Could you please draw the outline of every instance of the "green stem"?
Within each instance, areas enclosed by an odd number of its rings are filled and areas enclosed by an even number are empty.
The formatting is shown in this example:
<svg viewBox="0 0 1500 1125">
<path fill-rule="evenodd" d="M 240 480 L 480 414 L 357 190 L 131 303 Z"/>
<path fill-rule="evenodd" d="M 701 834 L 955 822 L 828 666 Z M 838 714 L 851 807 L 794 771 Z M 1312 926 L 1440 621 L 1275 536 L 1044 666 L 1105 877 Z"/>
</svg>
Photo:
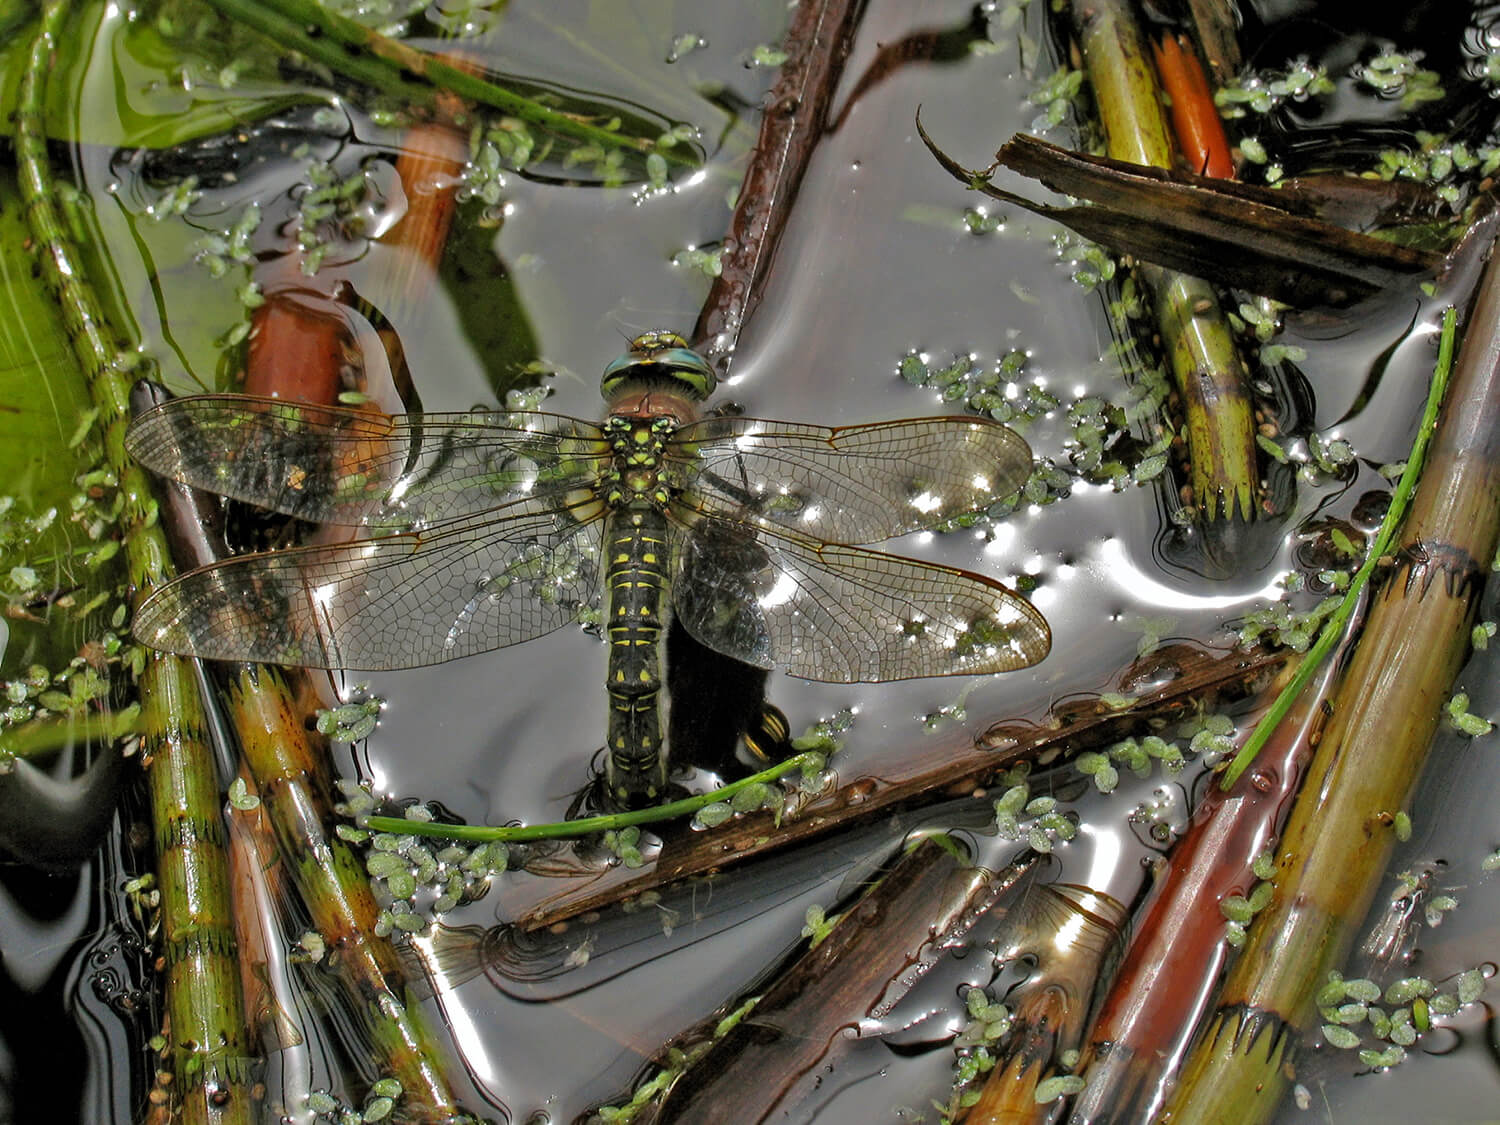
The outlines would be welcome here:
<svg viewBox="0 0 1500 1125">
<path fill-rule="evenodd" d="M 93 713 L 82 716 L 69 716 L 27 723 L 0 733 L 0 759 L 37 757 L 76 742 L 103 742 L 143 732 L 139 704 L 133 704 L 121 711 L 108 713 Z"/>
<path fill-rule="evenodd" d="M 137 683 L 142 703 L 142 757 L 149 781 L 161 900 L 161 942 L 175 1119 L 190 1125 L 247 1125 L 256 1118 L 253 1053 L 249 1040 L 232 917 L 229 868 L 216 774 L 196 681 L 189 664 L 177 657 L 154 653 L 147 661 Z M 124 499 L 119 520 L 132 587 L 138 597 L 171 573 L 167 550 L 145 474 L 124 452 L 124 433 L 129 417 L 129 391 L 138 357 L 114 335 L 97 296 L 86 277 L 57 200 L 42 114 L 47 77 L 56 70 L 56 44 L 72 10 L 66 0 L 51 0 L 43 6 L 40 26 L 28 52 L 15 117 L 15 150 L 21 195 L 45 280 L 57 300 L 78 365 L 88 385 L 107 462 L 118 478 Z"/>
<path fill-rule="evenodd" d="M 1294 675 L 1256 727 L 1221 779 L 1221 788 L 1229 790 L 1254 759 L 1322 663 L 1337 644 L 1365 586 L 1381 560 L 1387 556 L 1419 478 L 1451 371 L 1455 337 L 1456 313 L 1451 305 L 1444 314 L 1438 355 L 1424 411 L 1404 469 L 1376 537 L 1360 568 L 1350 582 L 1343 601 L 1328 619 Z"/>
<path fill-rule="evenodd" d="M 370 816 L 361 819 L 360 825 L 377 831 L 427 836 L 471 842 L 519 842 L 580 837 L 600 832 L 659 822 L 695 813 L 754 784 L 773 782 L 788 772 L 814 763 L 820 756 L 812 752 L 804 752 L 767 769 L 708 792 L 650 808 L 547 824 L 499 827 L 418 821 L 386 816 Z"/>
<path fill-rule="evenodd" d="M 653 139 L 629 136 L 588 123 L 573 115 L 557 111 L 440 60 L 437 56 L 403 44 L 307 0 L 208 0 L 224 14 L 270 37 L 287 49 L 294 50 L 355 81 L 406 100 L 431 101 L 431 92 L 426 86 L 416 87 L 402 77 L 405 72 L 474 103 L 492 107 L 551 133 L 608 148 L 620 148 L 644 154 L 656 151 L 672 164 L 691 165 L 697 162 L 676 147 L 658 149 Z"/>
</svg>

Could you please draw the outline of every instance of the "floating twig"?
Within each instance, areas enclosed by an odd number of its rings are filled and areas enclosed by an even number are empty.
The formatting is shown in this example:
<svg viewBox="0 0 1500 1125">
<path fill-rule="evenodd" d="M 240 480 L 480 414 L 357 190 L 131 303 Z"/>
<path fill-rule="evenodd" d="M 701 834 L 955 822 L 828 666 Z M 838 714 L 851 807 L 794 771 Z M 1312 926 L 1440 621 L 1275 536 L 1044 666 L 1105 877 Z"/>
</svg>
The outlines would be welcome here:
<svg viewBox="0 0 1500 1125">
<path fill-rule="evenodd" d="M 761 289 L 813 150 L 824 132 L 831 102 L 863 4 L 852 0 L 811 0 L 797 6 L 784 40 L 787 56 L 767 101 L 751 162 L 741 186 L 721 259 L 721 269 L 706 298 L 692 337 L 702 352 L 726 370 L 742 328 L 759 301 Z"/>
<path fill-rule="evenodd" d="M 510 908 L 521 928 L 534 929 L 690 877 L 824 838 L 834 832 L 949 799 L 969 795 L 995 781 L 1021 759 L 1047 764 L 1083 749 L 1123 739 L 1146 723 L 1183 715 L 1209 698 L 1229 701 L 1259 689 L 1287 657 L 1262 650 L 1211 655 L 1185 648 L 1162 649 L 1120 676 L 1118 690 L 1129 691 L 1127 680 L 1136 669 L 1151 688 L 1123 709 L 1094 697 L 1060 703 L 1031 722 L 1018 720 L 996 724 L 976 738 L 964 737 L 928 742 L 877 777 L 858 778 L 786 810 L 747 813 L 709 832 L 662 830 L 663 844 L 654 862 L 638 871 L 617 867 L 603 873 L 591 869 L 533 905 Z M 410 822 L 402 821 L 400 831 L 411 831 Z"/>
</svg>

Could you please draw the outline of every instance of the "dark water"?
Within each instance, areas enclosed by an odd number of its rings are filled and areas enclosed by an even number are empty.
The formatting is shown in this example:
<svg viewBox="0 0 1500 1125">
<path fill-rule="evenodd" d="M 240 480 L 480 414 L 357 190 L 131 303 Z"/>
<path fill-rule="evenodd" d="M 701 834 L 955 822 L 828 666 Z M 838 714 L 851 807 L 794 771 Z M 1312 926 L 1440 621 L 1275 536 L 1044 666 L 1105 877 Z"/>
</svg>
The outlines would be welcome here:
<svg viewBox="0 0 1500 1125">
<path fill-rule="evenodd" d="M 996 233 L 968 234 L 960 213 L 975 202 L 926 155 L 912 124 L 919 103 L 927 130 L 965 165 L 980 165 L 1013 132 L 1043 128 L 1024 95 L 1055 66 L 1035 3 L 1010 31 L 991 13 L 996 50 L 949 63 L 911 63 L 865 92 L 816 154 L 759 309 L 741 338 L 725 399 L 754 415 L 834 424 L 949 412 L 934 392 L 902 382 L 896 365 L 909 352 L 989 366 L 1017 348 L 1029 356 L 1024 376 L 1066 403 L 1091 394 L 1123 401 L 1103 298 L 1074 284 L 1047 222 L 1007 210 Z M 692 123 L 712 155 L 702 171 L 661 196 L 506 173 L 503 222 L 471 202 L 459 217 L 464 245 L 489 258 L 489 288 L 466 292 L 430 279 L 414 301 L 390 291 L 388 251 L 369 241 L 335 252 L 314 285 L 344 279 L 399 332 L 424 409 L 493 404 L 518 363 L 540 357 L 552 371 L 546 410 L 596 417 L 598 372 L 638 330 L 692 326 L 708 281 L 672 255 L 718 242 L 757 121 L 723 108 L 756 105 L 774 73 L 744 65 L 754 45 L 780 42 L 783 5 L 725 6 L 715 13 L 649 2 L 622 9 L 582 4 L 514 4 L 475 48 L 489 67 Z M 1295 372 L 1268 373 L 1285 419 L 1352 444 L 1359 458 L 1347 474 L 1306 484 L 1229 573 L 1208 580 L 1202 546 L 1171 526 L 1172 484 L 1112 489 L 1075 480 L 1067 497 L 975 532 L 907 537 L 897 550 L 1013 580 L 1026 575 L 1055 635 L 1052 654 L 1037 668 L 997 678 L 840 687 L 772 676 L 767 692 L 798 730 L 848 707 L 857 718 L 835 763 L 842 778 L 876 775 L 931 738 L 971 730 L 1076 693 L 1111 689 L 1145 633 L 1222 646 L 1240 618 L 1279 593 L 1305 519 L 1349 514 L 1364 494 L 1389 488 L 1374 467 L 1404 457 L 1425 390 L 1441 301 L 1410 291 L 1350 317 L 1294 317 L 1278 341 L 1307 349 Z M 828 907 L 897 844 L 905 822 L 803 850 L 736 875 L 707 903 L 693 890 L 663 902 L 656 922 L 600 928 L 599 952 L 544 980 L 499 987 L 485 974 L 460 983 L 436 1001 L 480 1108 L 489 1099 L 516 1120 L 570 1121 L 596 1104 L 619 1101 L 663 1040 L 742 994 L 796 944 L 808 905 Z M 199 230 L 228 226 L 258 200 L 261 250 L 295 214 L 303 145 L 346 174 L 369 160 L 371 229 L 387 225 L 403 204 L 383 162 L 399 135 L 331 97 L 266 120 L 248 142 L 171 154 L 179 175 L 202 162 L 203 193 L 182 218 L 158 222 L 144 213 L 164 197 L 166 160 L 110 140 L 171 103 L 132 51 L 124 17 L 108 13 L 76 73 L 79 96 L 102 123 L 76 155 L 80 177 L 143 338 L 177 391 L 214 385 L 243 267 L 217 282 L 191 257 Z M 388 703 L 369 742 L 336 750 L 337 768 L 394 797 L 437 801 L 474 824 L 560 820 L 603 738 L 602 644 L 576 629 L 443 668 L 357 677 Z M 132 943 L 120 889 L 141 861 L 118 844 L 78 874 L 44 875 L 12 867 L 0 874 L 0 937 L 6 972 L 0 1069 L 25 1120 L 37 1120 L 37 1040 L 77 1063 L 81 1079 L 46 1120 L 127 1121 L 138 1115 L 145 1061 L 147 958 Z M 1486 743 L 1443 734 L 1393 871 L 1430 863 L 1462 906 L 1419 936 L 1416 970 L 1436 979 L 1493 960 L 1500 905 L 1478 863 L 1500 840 L 1490 794 L 1497 769 Z M 863 1040 L 790 1119 L 831 1123 L 936 1118 L 930 1102 L 946 1098 L 964 985 L 988 983 L 986 957 L 945 964 Z M 1318 1121 L 1488 1120 L 1500 1088 L 1482 1004 L 1432 1034 L 1394 1074 L 1355 1076 L 1352 1055 L 1322 1051 L 1304 1065 Z M 1115 794 L 1081 799 L 1082 834 L 1062 851 L 1055 871 L 1128 900 L 1139 893 L 1150 848 L 1130 814 L 1145 801 L 1177 820 L 1192 770 L 1175 783 L 1126 781 Z M 1345 11 L 1265 6 L 1249 16 L 1261 66 L 1320 51 L 1338 66 L 1375 44 L 1429 35 L 1453 65 L 1465 19 L 1332 35 L 1352 22 Z M 968 5 L 872 3 L 846 68 L 845 95 L 884 45 L 920 29 L 963 27 Z M 512 874 L 488 896 L 445 917 L 450 925 L 494 926 L 548 891 L 544 879 Z M 335 1054 L 315 1048 L 273 1065 L 271 1101 L 340 1084 Z M 499 357 L 473 327 L 472 310 L 491 299 L 531 344 Z M 1066 464 L 1069 428 L 1061 409 L 1025 427 L 1036 455 Z M 1480 653 L 1462 677 L 1478 715 L 1500 708 L 1492 660 Z M 1342 86 L 1327 125 L 1390 116 Z M 670 44 L 689 31 L 708 43 L 668 65 Z M 932 731 L 923 716 L 962 707 Z M 1009 858 L 990 841 L 987 861 Z"/>
</svg>

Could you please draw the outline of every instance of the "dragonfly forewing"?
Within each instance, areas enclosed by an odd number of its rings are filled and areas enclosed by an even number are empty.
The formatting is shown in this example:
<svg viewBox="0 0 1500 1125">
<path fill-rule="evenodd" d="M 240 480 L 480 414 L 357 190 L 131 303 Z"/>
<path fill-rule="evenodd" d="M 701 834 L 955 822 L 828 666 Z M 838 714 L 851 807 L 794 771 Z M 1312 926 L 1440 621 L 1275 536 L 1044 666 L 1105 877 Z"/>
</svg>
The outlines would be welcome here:
<svg viewBox="0 0 1500 1125">
<path fill-rule="evenodd" d="M 598 425 L 578 419 L 535 412 L 406 415 L 393 417 L 370 411 L 310 405 L 235 395 L 205 395 L 169 401 L 137 418 L 127 434 L 127 449 L 138 461 L 163 476 L 308 521 L 392 532 L 417 531 L 447 519 L 483 512 L 524 498 L 554 495 L 594 483 L 610 453 Z"/>
<path fill-rule="evenodd" d="M 524 500 L 497 512 L 451 520 L 424 531 L 243 556 L 190 572 L 153 593 L 142 606 L 132 627 L 137 637 L 152 647 L 205 658 L 357 670 L 409 668 L 442 662 L 536 638 L 580 619 L 597 606 L 602 506 L 590 501 L 570 510 L 544 500 Z"/>
<path fill-rule="evenodd" d="M 704 517 L 682 529 L 678 540 L 673 587 L 674 611 L 686 629 L 710 648 L 759 667 L 780 666 L 794 676 L 825 682 L 850 683 L 1017 670 L 1041 661 L 1050 649 L 1050 631 L 1044 617 L 1018 594 L 998 582 L 973 573 L 854 546 L 826 543 L 764 527 L 754 538 L 732 521 Z"/>
<path fill-rule="evenodd" d="M 690 502 L 717 516 L 785 528 L 817 540 L 857 544 L 873 543 L 939 524 L 990 505 L 1020 488 L 1030 474 L 1033 457 L 1024 439 L 1006 427 L 984 419 L 949 417 L 913 419 L 836 428 L 740 417 L 713 417 L 679 428 L 669 447 L 669 456 L 697 494 Z"/>
</svg>

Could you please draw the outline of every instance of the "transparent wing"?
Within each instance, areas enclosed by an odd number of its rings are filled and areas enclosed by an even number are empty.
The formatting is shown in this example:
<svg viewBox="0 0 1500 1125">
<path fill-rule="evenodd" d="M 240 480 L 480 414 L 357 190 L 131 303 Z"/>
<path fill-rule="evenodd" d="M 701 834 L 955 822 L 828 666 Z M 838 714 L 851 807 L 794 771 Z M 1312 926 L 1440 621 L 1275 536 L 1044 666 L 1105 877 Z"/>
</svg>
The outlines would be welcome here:
<svg viewBox="0 0 1500 1125">
<path fill-rule="evenodd" d="M 442 520 L 488 510 L 522 498 L 556 494 L 593 483 L 610 452 L 597 425 L 582 420 L 536 412 L 444 414 L 389 416 L 374 412 L 235 395 L 205 395 L 168 401 L 136 418 L 127 434 L 127 449 L 139 462 L 160 475 L 309 521 L 385 531 L 419 530 Z"/>
<path fill-rule="evenodd" d="M 484 517 L 463 517 L 425 531 L 243 556 L 189 572 L 150 595 L 132 623 L 135 636 L 150 647 L 205 658 L 359 670 L 406 668 L 441 662 L 532 639 L 579 619 L 580 611 L 598 603 L 602 506 L 592 504 L 561 513 L 549 502 L 526 500 Z"/>
<path fill-rule="evenodd" d="M 982 419 L 950 417 L 914 419 L 837 428 L 746 418 L 707 418 L 676 430 L 668 451 L 679 480 L 699 496 L 687 502 L 715 515 L 781 526 L 815 539 L 846 543 L 872 543 L 937 524 L 991 504 L 1021 488 L 1030 473 L 1033 459 L 1025 440 L 1002 424 Z"/>
<path fill-rule="evenodd" d="M 921 677 L 1008 671 L 1036 664 L 1050 651 L 1050 630 L 1044 617 L 1021 596 L 1000 583 L 974 573 L 856 547 L 818 542 L 796 534 L 763 529 L 754 537 L 733 521 L 702 517 L 679 537 L 673 587 L 675 615 L 698 640 L 722 653 L 762 668 L 781 666 L 792 675 L 825 682 L 877 682 Z"/>
</svg>

